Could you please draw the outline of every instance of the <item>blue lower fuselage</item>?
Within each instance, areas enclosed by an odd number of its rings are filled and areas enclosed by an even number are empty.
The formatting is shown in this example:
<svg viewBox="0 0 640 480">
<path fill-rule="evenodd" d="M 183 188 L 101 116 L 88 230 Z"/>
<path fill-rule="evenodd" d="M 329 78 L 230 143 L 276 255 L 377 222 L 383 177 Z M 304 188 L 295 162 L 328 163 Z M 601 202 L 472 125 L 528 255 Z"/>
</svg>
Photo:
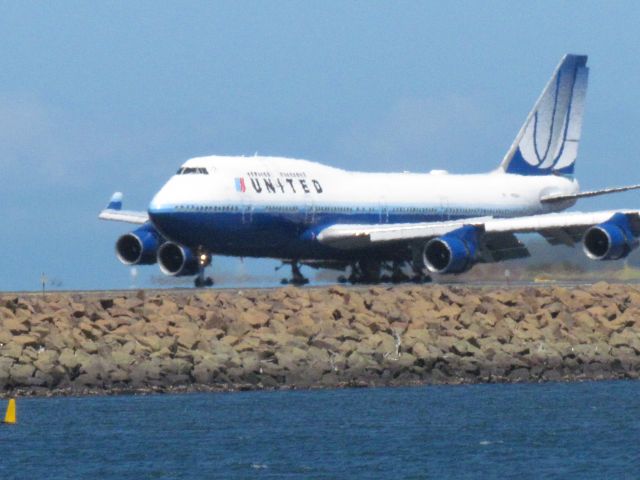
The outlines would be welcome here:
<svg viewBox="0 0 640 480">
<path fill-rule="evenodd" d="M 298 212 L 286 213 L 239 211 L 228 212 L 150 210 L 149 215 L 152 222 L 162 235 L 170 240 L 192 248 L 202 247 L 213 254 L 246 257 L 265 257 L 302 260 L 306 259 L 351 261 L 356 256 L 372 256 L 381 260 L 404 260 L 410 258 L 410 252 L 405 249 L 398 249 L 396 245 L 347 251 L 324 245 L 315 240 L 315 234 L 326 226 L 338 224 L 387 224 L 452 220 L 465 217 L 442 214 L 394 214 L 387 212 L 340 214 L 319 212 L 312 215 Z"/>
</svg>

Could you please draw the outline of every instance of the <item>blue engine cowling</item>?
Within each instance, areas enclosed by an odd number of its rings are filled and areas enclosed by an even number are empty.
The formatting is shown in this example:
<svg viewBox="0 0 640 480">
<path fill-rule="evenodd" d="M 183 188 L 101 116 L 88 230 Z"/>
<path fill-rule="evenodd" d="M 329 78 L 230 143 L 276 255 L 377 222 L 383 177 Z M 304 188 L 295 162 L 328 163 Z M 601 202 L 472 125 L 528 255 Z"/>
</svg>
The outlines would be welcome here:
<svg viewBox="0 0 640 480">
<path fill-rule="evenodd" d="M 157 258 L 162 273 L 172 276 L 189 276 L 197 274 L 199 270 L 199 263 L 197 258 L 191 249 L 173 242 L 167 242 L 162 245 L 158 251 Z"/>
<path fill-rule="evenodd" d="M 598 225 L 593 226 L 586 231 L 583 238 L 583 246 L 585 253 L 589 258 L 597 260 L 617 260 L 625 257 L 634 249 L 638 247 L 638 239 L 634 232 L 628 217 L 622 213 L 616 213 L 607 221 Z"/>
<path fill-rule="evenodd" d="M 427 243 L 424 249 L 423 256 L 424 263 L 428 270 L 433 273 L 461 273 L 470 269 L 477 260 L 478 250 L 479 231 L 476 227 L 470 226 L 464 226 L 445 235 L 431 240 Z"/>
<path fill-rule="evenodd" d="M 116 243 L 116 253 L 119 260 L 126 265 L 148 265 L 156 263 L 158 249 L 164 243 L 164 239 L 155 229 L 152 225 L 147 223 L 141 227 L 131 232 L 121 236 Z"/>
</svg>

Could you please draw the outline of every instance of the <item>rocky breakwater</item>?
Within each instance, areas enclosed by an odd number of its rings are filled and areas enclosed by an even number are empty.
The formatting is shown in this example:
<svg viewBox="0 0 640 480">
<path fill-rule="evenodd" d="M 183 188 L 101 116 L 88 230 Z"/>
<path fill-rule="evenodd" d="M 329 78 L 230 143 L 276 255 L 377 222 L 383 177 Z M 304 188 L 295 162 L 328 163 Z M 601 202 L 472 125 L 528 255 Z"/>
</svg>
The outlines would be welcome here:
<svg viewBox="0 0 640 480">
<path fill-rule="evenodd" d="M 0 296 L 0 393 L 86 393 L 214 389 L 285 388 L 478 382 L 508 382 L 619 378 L 637 378 L 640 374 L 640 290 L 635 286 L 601 284 L 582 288 L 558 288 L 554 287 L 494 289 L 462 287 L 422 286 L 377 287 L 352 289 L 340 287 L 240 291 L 140 292 L 112 295 L 90 293 L 10 295 Z"/>
</svg>

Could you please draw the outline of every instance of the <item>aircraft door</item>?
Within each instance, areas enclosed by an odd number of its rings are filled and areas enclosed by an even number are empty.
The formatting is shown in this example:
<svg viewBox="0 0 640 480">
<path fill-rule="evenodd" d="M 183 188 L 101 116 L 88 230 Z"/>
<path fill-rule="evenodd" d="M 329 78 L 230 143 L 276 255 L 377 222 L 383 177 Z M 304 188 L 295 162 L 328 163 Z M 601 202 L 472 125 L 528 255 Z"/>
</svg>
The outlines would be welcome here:
<svg viewBox="0 0 640 480">
<path fill-rule="evenodd" d="M 250 201 L 247 200 L 243 194 L 240 207 L 242 214 L 242 224 L 251 224 L 253 219 L 253 207 Z"/>
<path fill-rule="evenodd" d="M 439 202 L 438 215 L 440 218 L 440 220 L 445 221 L 450 219 L 450 215 L 448 202 L 448 198 L 443 196 L 439 197 Z"/>
<path fill-rule="evenodd" d="M 303 215 L 304 220 L 304 224 L 308 225 L 312 225 L 315 221 L 315 197 L 310 186 L 310 182 L 306 178 L 300 180 L 300 184 L 303 191 L 304 196 Z"/>
<path fill-rule="evenodd" d="M 311 225 L 315 223 L 315 210 L 316 212 L 315 203 L 313 197 L 309 194 L 305 194 L 304 217 L 304 224 Z"/>
<path fill-rule="evenodd" d="M 387 202 L 385 197 L 384 196 L 380 198 L 379 213 L 379 222 L 382 223 L 388 223 L 389 219 L 389 210 Z"/>
</svg>

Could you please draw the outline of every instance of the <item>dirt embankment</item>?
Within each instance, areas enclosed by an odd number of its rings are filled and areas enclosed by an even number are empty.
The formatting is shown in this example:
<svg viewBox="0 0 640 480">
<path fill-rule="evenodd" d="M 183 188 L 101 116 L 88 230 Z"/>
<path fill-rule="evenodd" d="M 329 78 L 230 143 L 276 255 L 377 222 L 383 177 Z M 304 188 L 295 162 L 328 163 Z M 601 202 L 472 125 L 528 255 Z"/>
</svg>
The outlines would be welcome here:
<svg viewBox="0 0 640 480">
<path fill-rule="evenodd" d="M 598 284 L 590 287 L 565 289 L 552 287 L 495 289 L 429 286 L 377 287 L 357 290 L 340 287 L 265 290 L 170 292 L 134 292 L 114 296 L 83 293 L 9 296 L 0 296 L 0 394 L 99 393 L 212 389 L 289 388 L 437 383 L 538 381 L 640 377 L 640 289 L 635 286 Z"/>
</svg>

